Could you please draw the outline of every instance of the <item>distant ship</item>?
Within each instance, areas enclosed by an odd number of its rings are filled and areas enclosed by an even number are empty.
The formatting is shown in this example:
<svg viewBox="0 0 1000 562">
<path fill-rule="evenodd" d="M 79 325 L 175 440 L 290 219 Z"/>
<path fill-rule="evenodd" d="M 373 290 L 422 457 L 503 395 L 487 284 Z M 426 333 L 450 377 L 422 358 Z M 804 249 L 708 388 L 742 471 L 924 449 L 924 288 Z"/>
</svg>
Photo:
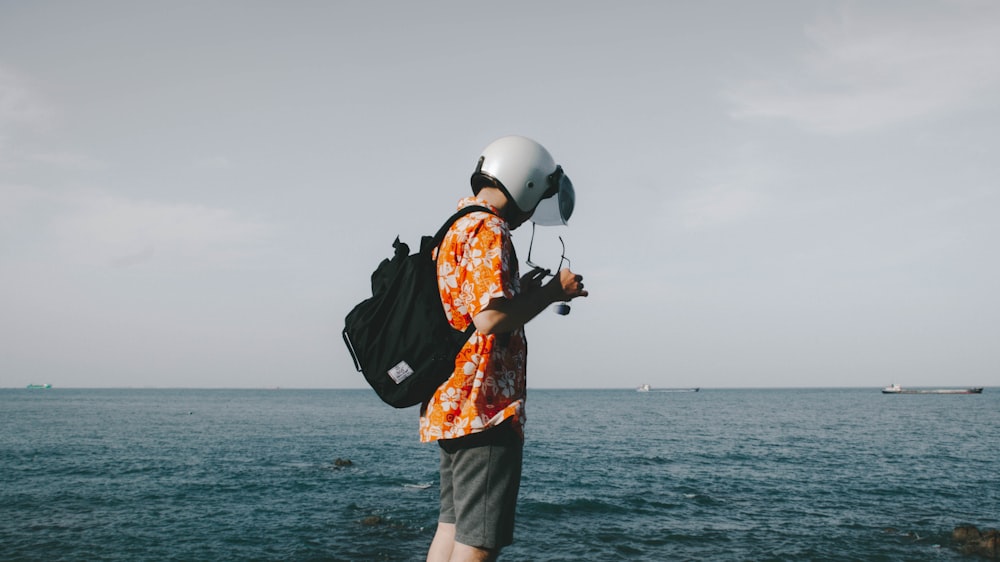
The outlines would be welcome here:
<svg viewBox="0 0 1000 562">
<path fill-rule="evenodd" d="M 698 392 L 701 388 L 690 388 L 668 389 L 654 389 L 648 384 L 642 384 L 635 390 L 638 392 Z"/>
<path fill-rule="evenodd" d="M 29 389 L 51 389 L 52 385 L 47 383 L 45 384 L 28 384 L 27 387 Z"/>
<path fill-rule="evenodd" d="M 899 384 L 892 384 L 881 389 L 882 394 L 981 394 L 983 391 L 983 387 L 974 387 L 963 389 L 936 389 L 932 390 L 918 389 L 913 390 L 907 389 L 903 389 Z"/>
</svg>

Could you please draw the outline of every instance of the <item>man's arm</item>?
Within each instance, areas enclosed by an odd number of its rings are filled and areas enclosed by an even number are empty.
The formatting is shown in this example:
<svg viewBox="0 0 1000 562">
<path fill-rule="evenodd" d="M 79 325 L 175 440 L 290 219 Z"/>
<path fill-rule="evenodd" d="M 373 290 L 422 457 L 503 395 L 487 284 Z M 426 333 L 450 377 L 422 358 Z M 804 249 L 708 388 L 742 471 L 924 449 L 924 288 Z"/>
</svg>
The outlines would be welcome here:
<svg viewBox="0 0 1000 562">
<path fill-rule="evenodd" d="M 540 285 L 540 280 L 546 272 L 539 269 L 528 274 L 521 280 L 523 292 L 510 299 L 504 298 L 495 298 L 478 314 L 472 319 L 478 331 L 483 334 L 507 333 L 523 326 L 554 302 L 567 301 L 577 297 L 586 297 L 589 293 L 583 289 L 582 277 L 567 269 L 563 270 L 545 285 Z"/>
</svg>

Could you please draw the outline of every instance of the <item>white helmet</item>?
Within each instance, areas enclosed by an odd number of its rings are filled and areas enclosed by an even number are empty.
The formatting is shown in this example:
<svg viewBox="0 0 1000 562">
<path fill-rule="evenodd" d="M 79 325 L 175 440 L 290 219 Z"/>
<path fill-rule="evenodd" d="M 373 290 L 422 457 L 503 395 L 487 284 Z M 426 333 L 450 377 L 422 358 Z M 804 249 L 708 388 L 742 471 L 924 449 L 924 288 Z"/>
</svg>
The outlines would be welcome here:
<svg viewBox="0 0 1000 562">
<path fill-rule="evenodd" d="M 473 193 L 477 194 L 484 187 L 496 187 L 502 190 L 520 211 L 535 212 L 541 200 L 554 197 L 553 205 L 545 205 L 545 216 L 531 217 L 536 224 L 565 224 L 572 212 L 575 199 L 572 184 L 545 148 L 537 142 L 522 136 L 506 136 L 492 142 L 482 152 L 476 170 L 471 178 Z M 551 206 L 556 210 L 547 209 Z"/>
</svg>

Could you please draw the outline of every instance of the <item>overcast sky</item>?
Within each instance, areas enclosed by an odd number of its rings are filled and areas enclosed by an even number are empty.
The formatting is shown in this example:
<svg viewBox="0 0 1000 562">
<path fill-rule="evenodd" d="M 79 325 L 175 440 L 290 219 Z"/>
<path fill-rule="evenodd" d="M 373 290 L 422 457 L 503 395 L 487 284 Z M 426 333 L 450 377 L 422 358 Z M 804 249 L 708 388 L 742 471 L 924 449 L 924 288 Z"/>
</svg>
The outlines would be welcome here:
<svg viewBox="0 0 1000 562">
<path fill-rule="evenodd" d="M 363 387 L 340 336 L 344 315 L 369 293 L 369 276 L 398 233 L 407 242 L 434 231 L 464 195 L 481 148 L 500 135 L 523 134 L 544 143 L 573 180 L 579 200 L 570 226 L 537 229 L 533 259 L 556 265 L 559 234 L 591 293 L 564 318 L 547 311 L 529 325 L 529 387 L 786 387 L 968 385 L 1000 386 L 1000 3 L 991 1 L 383 2 L 0 2 L 0 388 L 47 382 L 59 387 Z M 531 234 L 530 224 L 513 233 L 522 260 Z"/>
</svg>

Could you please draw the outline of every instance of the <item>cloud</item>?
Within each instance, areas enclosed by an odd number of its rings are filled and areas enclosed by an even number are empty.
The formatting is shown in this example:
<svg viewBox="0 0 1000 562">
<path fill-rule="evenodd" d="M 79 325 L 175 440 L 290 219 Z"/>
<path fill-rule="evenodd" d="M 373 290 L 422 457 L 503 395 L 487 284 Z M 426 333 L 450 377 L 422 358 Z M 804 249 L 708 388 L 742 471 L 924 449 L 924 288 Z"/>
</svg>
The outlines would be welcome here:
<svg viewBox="0 0 1000 562">
<path fill-rule="evenodd" d="M 729 90 L 727 96 L 735 106 L 731 114 L 737 119 L 786 119 L 804 129 L 827 134 L 845 134 L 879 129 L 911 121 L 965 110 L 977 105 L 991 103 L 1000 87 L 1000 10 L 995 3 L 945 3 L 942 10 L 914 11 L 905 13 L 867 14 L 860 10 L 869 9 L 867 4 L 851 5 L 835 16 L 807 27 L 805 33 L 813 48 L 799 58 L 796 67 L 776 77 L 746 81 Z"/>
<path fill-rule="evenodd" d="M 681 225 L 688 229 L 701 229 L 719 226 L 739 221 L 754 214 L 759 210 L 761 203 L 761 198 L 759 194 L 749 189 L 735 187 L 718 186 L 700 190 L 678 203 L 676 211 L 679 215 Z"/>
<path fill-rule="evenodd" d="M 12 162 L 21 159 L 16 148 L 19 134 L 25 132 L 33 132 L 44 129 L 49 125 L 52 115 L 51 109 L 34 95 L 28 85 L 27 81 L 10 69 L 0 63 L 0 169 L 10 166 Z"/>
<path fill-rule="evenodd" d="M 97 171 L 107 169 L 108 165 L 104 162 L 87 155 L 69 152 L 38 152 L 34 153 L 23 153 L 19 155 L 21 160 L 27 163 L 40 164 L 49 168 L 56 167 L 54 168 L 88 171 Z"/>
<path fill-rule="evenodd" d="M 6 136 L 10 129 L 16 126 L 39 127 L 46 125 L 49 121 L 52 115 L 51 109 L 33 94 L 26 80 L 0 63 L 0 137 Z"/>
<path fill-rule="evenodd" d="M 670 221 L 687 230 L 703 230 L 725 228 L 770 215 L 776 212 L 775 188 L 788 181 L 784 169 L 775 165 L 764 147 L 756 141 L 747 141 L 722 152 L 713 162 L 711 169 L 702 169 L 689 181 L 687 189 L 671 189 L 664 195 L 665 213 L 672 217 Z"/>
<path fill-rule="evenodd" d="M 232 162 L 228 157 L 222 156 L 212 156 L 195 160 L 194 165 L 196 168 L 205 169 L 212 169 L 219 170 L 230 169 L 234 166 Z"/>
<path fill-rule="evenodd" d="M 132 200 L 105 194 L 98 194 L 79 199 L 72 213 L 56 222 L 54 226 L 67 256 L 84 256 L 122 266 L 140 263 L 162 256 L 189 262 L 207 263 L 235 259 L 247 254 L 249 243 L 262 237 L 269 228 L 262 223 L 245 219 L 232 210 L 188 204 L 179 204 Z"/>
<path fill-rule="evenodd" d="M 233 210 L 186 203 L 170 203 L 126 198 L 99 191 L 75 191 L 58 194 L 35 188 L 4 189 L 0 199 L 7 207 L 3 215 L 10 219 L 7 229 L 16 229 L 24 247 L 30 246 L 47 257 L 66 263 L 128 267 L 156 260 L 179 264 L 207 265 L 224 264 L 247 257 L 273 231 L 269 224 L 245 217 Z"/>
<path fill-rule="evenodd" d="M 171 203 L 126 197 L 101 190 L 63 189 L 47 185 L 24 185 L 0 180 L 0 233 L 8 264 L 13 255 L 38 263 L 41 259 L 73 264 L 100 264 L 125 267 L 156 261 L 193 264 L 222 263 L 245 257 L 270 231 L 270 225 L 241 215 L 234 210 L 187 203 Z M 107 171 L 110 165 L 84 154 L 47 149 L 44 142 L 55 112 L 34 93 L 27 79 L 0 63 L 0 168 L 84 171 Z M 232 165 L 226 157 L 217 156 L 197 161 L 199 167 L 224 168 Z"/>
<path fill-rule="evenodd" d="M 56 110 L 36 93 L 28 80 L 0 63 L 0 169 L 24 165 L 87 171 L 102 170 L 107 167 L 105 163 L 86 155 L 69 152 L 50 151 L 27 148 L 35 145 L 34 141 L 50 129 L 55 122 Z"/>
</svg>

